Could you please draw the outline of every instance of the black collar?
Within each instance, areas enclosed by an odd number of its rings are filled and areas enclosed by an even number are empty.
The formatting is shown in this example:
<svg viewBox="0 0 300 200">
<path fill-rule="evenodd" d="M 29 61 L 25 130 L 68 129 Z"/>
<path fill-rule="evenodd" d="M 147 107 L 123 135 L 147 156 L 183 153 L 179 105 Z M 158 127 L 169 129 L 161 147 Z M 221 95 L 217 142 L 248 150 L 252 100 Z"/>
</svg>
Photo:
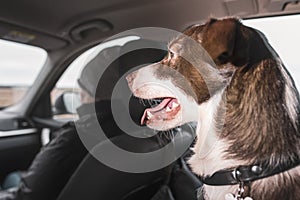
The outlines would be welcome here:
<svg viewBox="0 0 300 200">
<path fill-rule="evenodd" d="M 283 164 L 285 165 L 280 165 L 273 168 L 268 165 L 265 164 L 244 166 L 240 166 L 236 168 L 227 169 L 218 171 L 214 173 L 214 174 L 210 176 L 206 176 L 201 178 L 203 183 L 207 185 L 221 186 L 222 185 L 233 185 L 241 183 L 245 183 L 245 184 L 250 182 L 268 177 L 277 174 L 284 172 L 300 165 L 300 159 L 297 159 L 293 161 L 294 162 Z"/>
</svg>

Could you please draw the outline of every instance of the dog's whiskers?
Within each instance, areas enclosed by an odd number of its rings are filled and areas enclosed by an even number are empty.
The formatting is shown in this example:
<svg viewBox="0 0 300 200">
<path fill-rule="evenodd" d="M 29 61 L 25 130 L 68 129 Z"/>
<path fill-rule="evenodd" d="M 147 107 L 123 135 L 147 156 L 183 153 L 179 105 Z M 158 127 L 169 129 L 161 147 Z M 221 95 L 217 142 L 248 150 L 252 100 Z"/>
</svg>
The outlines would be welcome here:
<svg viewBox="0 0 300 200">
<path fill-rule="evenodd" d="M 144 99 L 139 98 L 139 103 L 143 105 L 144 106 L 146 106 L 145 101 Z"/>
<path fill-rule="evenodd" d="M 173 139 L 175 135 L 176 128 L 174 128 L 172 129 L 166 130 L 161 132 L 159 135 L 160 138 L 163 139 L 167 139 L 168 141 Z"/>
</svg>

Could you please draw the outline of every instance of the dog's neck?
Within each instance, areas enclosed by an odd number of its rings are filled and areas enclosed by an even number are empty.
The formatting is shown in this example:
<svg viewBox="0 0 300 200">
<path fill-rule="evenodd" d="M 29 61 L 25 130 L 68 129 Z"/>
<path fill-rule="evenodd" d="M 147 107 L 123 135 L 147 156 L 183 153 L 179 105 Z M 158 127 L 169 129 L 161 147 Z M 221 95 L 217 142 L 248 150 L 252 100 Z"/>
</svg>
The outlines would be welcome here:
<svg viewBox="0 0 300 200">
<path fill-rule="evenodd" d="M 298 159 L 299 161 L 300 153 L 299 114 L 299 96 L 294 84 L 289 74 L 280 62 L 275 60 L 267 60 L 260 63 L 255 67 L 247 71 L 240 70 L 235 73 L 229 86 L 223 91 L 213 96 L 209 101 L 204 103 L 199 106 L 199 118 L 197 130 L 198 139 L 196 143 L 195 153 L 189 161 L 194 172 L 202 176 L 208 176 L 222 169 L 237 167 L 241 165 L 251 165 L 255 163 L 266 162 L 270 168 L 277 166 L 285 165 Z M 268 182 L 278 182 L 277 189 L 280 192 L 280 183 L 288 180 L 290 184 L 295 181 L 292 177 L 296 180 L 298 175 L 292 176 L 292 174 L 298 172 L 299 168 L 289 171 L 288 179 L 283 176 L 276 175 L 258 182 L 254 182 L 253 188 L 264 191 L 268 186 Z M 236 191 L 238 186 L 209 186 L 205 185 L 205 191 L 208 199 L 224 199 L 224 195 Z M 259 191 L 260 195 L 264 192 Z"/>
<path fill-rule="evenodd" d="M 226 109 L 224 127 L 220 133 L 220 138 L 225 140 L 230 144 L 227 150 L 227 158 L 246 160 L 250 163 L 258 162 L 264 160 L 269 159 L 270 165 L 277 165 L 281 162 L 288 162 L 291 157 L 293 158 L 299 156 L 299 142 L 300 136 L 298 131 L 299 123 L 299 97 L 291 78 L 288 74 L 286 70 L 278 60 L 273 59 L 271 60 L 264 60 L 246 71 L 241 70 L 237 71 L 225 93 L 224 93 L 226 101 L 224 105 L 218 109 L 219 111 L 215 116 L 222 116 L 219 114 L 222 107 Z M 222 119 L 218 118 L 215 123 L 220 124 Z"/>
<path fill-rule="evenodd" d="M 240 70 L 235 73 L 230 84 L 224 91 L 215 95 L 207 102 L 199 106 L 199 125 L 197 130 L 198 140 L 195 146 L 199 149 L 194 149 L 195 154 L 190 160 L 191 166 L 196 173 L 204 176 L 211 175 L 218 170 L 261 162 L 266 162 L 270 167 L 279 166 L 300 157 L 299 145 L 300 147 L 299 120 L 299 97 L 292 80 L 285 68 L 281 65 L 280 61 L 274 60 L 265 60 L 255 66 L 247 71 Z M 213 190 L 220 189 L 225 192 L 232 190 L 232 186 L 227 190 L 223 190 L 219 187 L 214 187 L 209 186 L 205 187 Z M 219 191 L 220 197 L 225 194 Z M 215 196 L 213 199 L 220 198 Z"/>
<path fill-rule="evenodd" d="M 234 160 L 225 158 L 225 152 L 228 145 L 224 140 L 220 138 L 220 130 L 218 130 L 220 126 L 216 126 L 216 115 L 219 111 L 218 110 L 221 105 L 223 94 L 224 96 L 224 89 L 216 94 L 208 101 L 200 105 L 198 109 L 199 116 L 198 117 L 197 136 L 197 140 L 193 150 L 195 154 L 189 161 L 190 164 L 194 172 L 202 176 L 206 175 L 210 175 L 217 171 L 226 167 L 230 167 L 236 165 L 242 164 L 241 162 L 237 162 Z M 224 121 L 220 122 L 224 125 Z"/>
<path fill-rule="evenodd" d="M 215 118 L 215 114 L 220 104 L 222 96 L 223 91 L 222 91 L 212 97 L 209 101 L 204 103 L 199 106 L 199 119 L 198 121 L 199 125 L 197 127 L 197 132 L 198 138 L 202 138 L 199 141 L 200 145 L 196 145 L 200 148 L 196 150 L 199 152 L 199 156 L 200 158 L 204 158 L 212 151 L 212 147 L 214 147 L 218 141 L 218 137 L 216 133 Z"/>
</svg>

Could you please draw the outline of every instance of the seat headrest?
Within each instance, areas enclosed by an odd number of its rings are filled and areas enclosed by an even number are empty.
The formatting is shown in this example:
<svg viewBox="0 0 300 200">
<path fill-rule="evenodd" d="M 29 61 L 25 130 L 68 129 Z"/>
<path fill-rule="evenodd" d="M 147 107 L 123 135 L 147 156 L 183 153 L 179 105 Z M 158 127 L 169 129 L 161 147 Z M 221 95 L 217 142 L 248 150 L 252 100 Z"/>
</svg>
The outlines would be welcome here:
<svg viewBox="0 0 300 200">
<path fill-rule="evenodd" d="M 137 40 L 131 41 L 125 44 L 121 49 L 121 54 L 123 54 L 120 58 L 120 73 L 123 74 L 135 67 L 145 64 L 153 63 L 158 61 L 160 60 L 166 55 L 167 51 L 167 45 L 164 43 L 156 41 L 151 40 L 139 39 L 141 40 Z"/>
</svg>

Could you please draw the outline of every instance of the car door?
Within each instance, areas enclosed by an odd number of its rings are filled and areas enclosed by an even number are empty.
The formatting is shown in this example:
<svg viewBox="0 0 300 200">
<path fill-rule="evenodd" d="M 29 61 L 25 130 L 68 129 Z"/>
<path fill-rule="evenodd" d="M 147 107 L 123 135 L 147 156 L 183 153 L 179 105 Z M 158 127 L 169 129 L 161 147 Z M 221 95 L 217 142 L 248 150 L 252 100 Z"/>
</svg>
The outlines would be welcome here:
<svg viewBox="0 0 300 200">
<path fill-rule="evenodd" d="M 29 93 L 29 89 L 33 87 L 34 82 L 46 60 L 47 54 L 43 49 L 10 41 L 0 40 L 0 123 L 0 181 L 11 171 L 26 169 L 40 148 L 42 142 L 41 137 L 41 133 L 46 131 L 43 128 L 39 127 L 27 116 L 24 113 L 26 106 L 24 102 Z"/>
</svg>

